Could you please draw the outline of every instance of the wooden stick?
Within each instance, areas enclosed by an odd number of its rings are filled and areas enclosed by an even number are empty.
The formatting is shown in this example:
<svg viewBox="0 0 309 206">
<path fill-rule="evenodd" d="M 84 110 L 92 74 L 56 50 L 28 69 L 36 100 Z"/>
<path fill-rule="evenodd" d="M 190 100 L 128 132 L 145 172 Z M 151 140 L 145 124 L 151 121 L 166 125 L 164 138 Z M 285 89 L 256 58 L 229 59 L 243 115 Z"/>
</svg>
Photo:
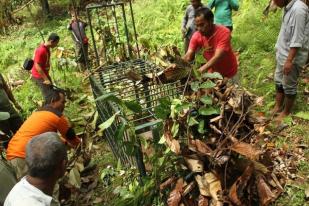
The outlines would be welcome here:
<svg viewBox="0 0 309 206">
<path fill-rule="evenodd" d="M 30 4 L 34 2 L 34 0 L 31 0 L 19 8 L 13 11 L 12 10 L 12 14 L 14 14 L 28 6 Z"/>
</svg>

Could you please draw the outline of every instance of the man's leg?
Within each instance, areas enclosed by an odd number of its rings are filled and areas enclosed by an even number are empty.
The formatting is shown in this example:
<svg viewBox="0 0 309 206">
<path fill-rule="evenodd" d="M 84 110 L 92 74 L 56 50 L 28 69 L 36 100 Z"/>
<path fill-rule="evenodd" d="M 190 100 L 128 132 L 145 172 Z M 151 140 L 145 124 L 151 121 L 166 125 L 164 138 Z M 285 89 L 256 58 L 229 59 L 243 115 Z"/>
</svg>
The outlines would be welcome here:
<svg viewBox="0 0 309 206">
<path fill-rule="evenodd" d="M 282 110 L 285 95 L 284 94 L 284 89 L 282 84 L 283 78 L 283 65 L 279 65 L 277 62 L 277 64 L 274 77 L 276 90 L 275 105 L 274 109 L 272 111 L 272 115 L 274 115 Z"/>
<path fill-rule="evenodd" d="M 283 78 L 283 83 L 284 95 L 285 103 L 283 111 L 280 114 L 277 119 L 278 123 L 282 121 L 284 117 L 288 116 L 291 112 L 296 98 L 297 91 L 298 79 L 301 69 L 301 67 L 294 65 L 292 70 L 288 75 L 284 75 Z"/>
<path fill-rule="evenodd" d="M 32 78 L 32 79 L 35 83 L 40 89 L 43 96 L 44 100 L 46 100 L 46 98 L 50 95 L 52 90 L 53 90 L 52 87 L 52 85 L 43 84 L 43 79 Z"/>
</svg>

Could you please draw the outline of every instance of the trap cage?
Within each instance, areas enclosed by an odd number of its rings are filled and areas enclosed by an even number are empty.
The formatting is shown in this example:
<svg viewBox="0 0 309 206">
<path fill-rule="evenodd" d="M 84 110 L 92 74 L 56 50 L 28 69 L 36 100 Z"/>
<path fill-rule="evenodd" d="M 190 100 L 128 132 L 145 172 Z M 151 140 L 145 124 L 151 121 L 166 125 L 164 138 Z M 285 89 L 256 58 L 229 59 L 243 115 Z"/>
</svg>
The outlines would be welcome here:
<svg viewBox="0 0 309 206">
<path fill-rule="evenodd" d="M 154 80 L 148 81 L 132 81 L 127 75 L 129 71 L 133 71 L 141 76 L 151 73 L 153 74 L 163 70 L 163 69 L 151 62 L 141 59 L 138 46 L 132 7 L 129 1 L 129 9 L 125 8 L 126 4 L 123 2 L 112 2 L 99 5 L 94 5 L 87 7 L 88 18 L 92 34 L 92 39 L 96 54 L 96 60 L 98 65 L 104 61 L 105 64 L 96 68 L 90 77 L 90 81 L 93 92 L 95 98 L 108 94 L 116 95 L 119 99 L 134 100 L 142 107 L 142 112 L 131 114 L 127 117 L 135 127 L 134 129 L 136 134 L 152 131 L 153 138 L 159 138 L 159 133 L 157 129 L 157 124 L 161 121 L 155 118 L 154 111 L 155 107 L 159 104 L 159 100 L 165 97 L 174 98 L 182 94 L 183 86 L 180 81 L 163 84 L 159 81 Z M 146 174 L 140 141 L 138 140 L 139 147 L 135 153 L 135 156 L 131 156 L 125 151 L 125 147 L 115 140 L 116 130 L 123 120 L 117 119 L 111 126 L 104 131 L 104 136 L 107 140 L 114 155 L 124 166 L 137 166 L 141 175 Z M 114 35 L 110 38 L 115 38 L 117 42 L 103 42 L 102 49 L 104 52 L 100 53 L 96 48 L 99 39 L 95 37 L 95 27 L 93 23 L 94 14 L 104 14 L 105 21 L 110 23 L 105 25 L 105 29 L 110 30 L 108 33 Z M 104 122 L 121 109 L 118 105 L 110 101 L 97 100 L 96 104 L 101 122 Z M 125 130 L 123 137 L 123 142 L 129 141 L 130 137 Z M 120 55 L 124 55 L 119 57 L 116 51 L 120 47 L 124 51 Z M 130 21 L 127 20 L 126 12 L 130 13 Z M 109 54 L 111 56 L 104 60 Z M 107 18 L 114 18 L 112 21 Z M 137 54 L 132 54 L 135 50 Z"/>
</svg>

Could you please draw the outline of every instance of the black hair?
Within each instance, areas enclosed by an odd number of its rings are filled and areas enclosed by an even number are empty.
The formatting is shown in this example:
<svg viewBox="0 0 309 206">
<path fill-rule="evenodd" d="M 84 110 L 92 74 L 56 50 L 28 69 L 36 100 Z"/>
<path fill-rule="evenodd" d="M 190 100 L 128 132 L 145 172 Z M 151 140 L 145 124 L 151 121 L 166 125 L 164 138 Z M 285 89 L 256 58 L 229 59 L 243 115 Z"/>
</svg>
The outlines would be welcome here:
<svg viewBox="0 0 309 206">
<path fill-rule="evenodd" d="M 56 33 L 51 33 L 48 38 L 48 41 L 56 42 L 60 40 L 60 38 L 58 34 Z"/>
<path fill-rule="evenodd" d="M 64 95 L 65 97 L 65 93 L 64 90 L 57 88 L 53 88 L 51 92 L 45 97 L 45 100 L 44 105 L 47 105 L 60 100 L 61 96 L 60 98 L 60 93 Z"/>
<path fill-rule="evenodd" d="M 202 16 L 205 20 L 209 21 L 213 21 L 214 20 L 214 16 L 213 12 L 208 8 L 206 7 L 202 7 L 198 9 L 195 12 L 195 18 L 198 17 Z"/>
</svg>

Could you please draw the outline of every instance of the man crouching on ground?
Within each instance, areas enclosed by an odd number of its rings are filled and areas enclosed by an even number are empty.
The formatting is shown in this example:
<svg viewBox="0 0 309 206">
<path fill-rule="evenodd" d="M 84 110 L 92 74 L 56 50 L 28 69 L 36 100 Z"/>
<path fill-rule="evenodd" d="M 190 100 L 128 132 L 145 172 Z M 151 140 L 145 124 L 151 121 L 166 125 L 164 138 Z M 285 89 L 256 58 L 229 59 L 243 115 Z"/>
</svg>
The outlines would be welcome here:
<svg viewBox="0 0 309 206">
<path fill-rule="evenodd" d="M 67 161 L 67 152 L 66 147 L 55 132 L 47 132 L 32 138 L 26 146 L 26 163 L 28 167 L 28 175 L 21 179 L 13 188 L 10 192 L 5 201 L 4 206 L 16 206 L 20 205 L 27 206 L 50 206 L 53 201 L 52 194 L 58 179 L 62 177 L 65 173 Z"/>
</svg>

